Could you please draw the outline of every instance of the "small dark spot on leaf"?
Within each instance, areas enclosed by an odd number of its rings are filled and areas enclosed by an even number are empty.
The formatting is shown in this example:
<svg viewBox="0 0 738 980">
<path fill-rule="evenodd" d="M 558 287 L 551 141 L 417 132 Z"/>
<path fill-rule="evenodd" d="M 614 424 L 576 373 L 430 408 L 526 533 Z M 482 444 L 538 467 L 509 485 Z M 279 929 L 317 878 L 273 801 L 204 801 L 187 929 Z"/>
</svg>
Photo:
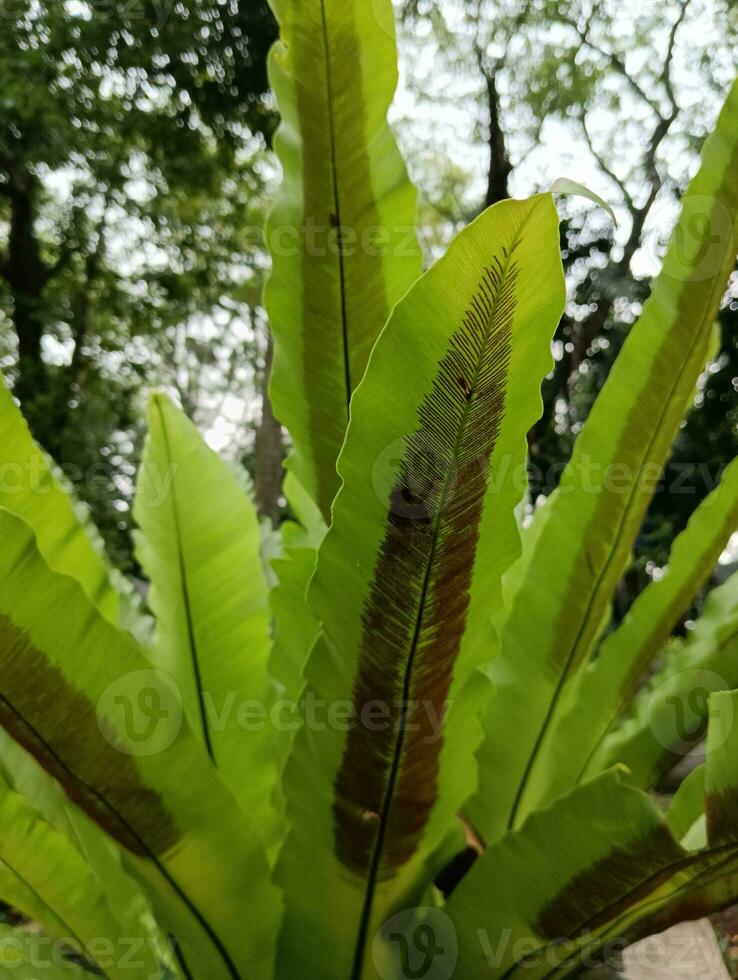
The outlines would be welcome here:
<svg viewBox="0 0 738 980">
<path fill-rule="evenodd" d="M 467 401 L 471 398 L 472 392 L 470 387 L 467 381 L 464 377 L 460 377 L 457 379 L 460 387 Z"/>
</svg>

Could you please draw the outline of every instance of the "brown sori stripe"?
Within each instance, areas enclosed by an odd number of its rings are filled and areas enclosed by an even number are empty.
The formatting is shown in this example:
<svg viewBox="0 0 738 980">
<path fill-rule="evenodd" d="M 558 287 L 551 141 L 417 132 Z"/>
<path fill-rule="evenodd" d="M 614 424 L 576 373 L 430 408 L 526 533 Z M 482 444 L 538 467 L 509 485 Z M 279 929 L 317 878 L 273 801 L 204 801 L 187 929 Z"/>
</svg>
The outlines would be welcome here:
<svg viewBox="0 0 738 980">
<path fill-rule="evenodd" d="M 309 427 L 316 472 L 317 502 L 325 520 L 330 523 L 331 504 L 340 483 L 335 466 L 345 433 L 351 394 L 361 379 L 373 345 L 389 314 L 382 284 L 383 248 L 374 246 L 370 235 L 380 236 L 381 221 L 376 205 L 368 155 L 355 141 L 349 148 L 336 109 L 344 93 L 339 73 L 349 64 L 353 75 L 362 71 L 361 45 L 353 24 L 343 18 L 329 22 L 324 0 L 313 0 L 316 6 L 316 45 L 319 35 L 325 82 L 325 113 L 318 112 L 306 89 L 296 84 L 302 140 L 304 222 L 300 231 L 302 243 L 303 369 L 305 390 L 319 395 L 308 400 Z M 294 53 L 298 77 L 315 75 L 315 46 L 295 44 Z M 353 99 L 351 132 L 364 132 L 368 123 L 361 99 Z M 344 183 L 351 180 L 351 200 L 347 202 Z M 335 280 L 335 294 L 329 294 L 333 276 Z"/>
<path fill-rule="evenodd" d="M 712 844 L 720 842 L 738 840 L 738 788 L 734 787 L 721 791 L 711 791 L 706 794 L 705 803 L 709 839 Z"/>
<path fill-rule="evenodd" d="M 364 609 L 359 666 L 353 697 L 358 719 L 367 704 L 383 704 L 393 720 L 379 731 L 361 723 L 350 732 L 335 786 L 334 812 L 336 848 L 341 863 L 355 872 L 387 879 L 413 854 L 435 800 L 441 741 L 432 719 L 442 717 L 466 623 L 469 594 L 490 463 L 503 418 L 518 269 L 507 254 L 489 268 L 458 330 L 453 334 L 435 380 L 420 409 L 418 430 L 408 438 L 397 481 L 390 495 L 386 534 L 375 566 L 371 591 Z"/>
<path fill-rule="evenodd" d="M 48 662 L 34 646 L 27 635 L 5 616 L 0 615 L 0 678 L 3 684 L 0 699 L 0 724 L 56 778 L 70 798 L 127 850 L 142 856 L 164 853 L 176 843 L 179 835 L 171 817 L 156 793 L 142 783 L 134 761 L 131 757 L 115 749 L 100 733 L 95 704 L 71 686 L 60 670 Z M 64 759 L 75 759 L 75 772 L 71 771 Z"/>
<path fill-rule="evenodd" d="M 537 934 L 551 940 L 572 937 L 597 928 L 612 919 L 620 909 L 635 904 L 641 890 L 647 895 L 674 872 L 674 866 L 684 860 L 684 853 L 665 825 L 659 824 L 639 839 L 624 847 L 616 848 L 605 857 L 574 877 L 541 912 L 534 927 Z"/>
</svg>

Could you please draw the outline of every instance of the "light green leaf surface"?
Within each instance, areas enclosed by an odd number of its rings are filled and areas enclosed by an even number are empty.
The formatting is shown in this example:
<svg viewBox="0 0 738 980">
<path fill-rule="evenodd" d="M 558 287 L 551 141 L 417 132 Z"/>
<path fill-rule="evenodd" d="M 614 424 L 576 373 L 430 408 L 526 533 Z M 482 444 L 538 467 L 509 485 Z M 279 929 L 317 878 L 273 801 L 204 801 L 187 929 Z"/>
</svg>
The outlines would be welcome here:
<svg viewBox="0 0 738 980">
<path fill-rule="evenodd" d="M 628 910 L 630 892 L 651 874 L 679 859 L 680 849 L 668 832 L 654 803 L 644 794 L 621 783 L 619 773 L 613 769 L 553 804 L 530 815 L 518 831 L 512 831 L 488 847 L 444 907 L 456 929 L 460 951 L 456 975 L 463 978 L 564 977 L 582 964 L 582 952 L 597 946 L 597 937 L 607 935 L 609 923 Z"/>
<path fill-rule="evenodd" d="M 325 629 L 308 663 L 303 728 L 298 734 L 285 777 L 291 831 L 278 866 L 278 879 L 289 897 L 277 968 L 280 977 L 302 976 L 306 964 L 327 976 L 371 976 L 366 944 L 389 909 L 429 870 L 423 865 L 447 835 L 456 811 L 476 782 L 469 749 L 480 736 L 474 710 L 489 685 L 477 669 L 496 653 L 491 618 L 500 603 L 501 575 L 520 552 L 515 508 L 523 491 L 527 432 L 540 411 L 540 383 L 551 366 L 550 341 L 563 308 L 564 286 L 558 247 L 558 219 L 550 194 L 525 201 L 508 201 L 491 208 L 457 237 L 446 254 L 398 304 L 373 353 L 366 376 L 353 398 L 352 418 L 338 468 L 344 483 L 334 505 L 333 523 L 322 546 L 309 598 Z M 447 701 L 449 708 L 442 737 L 439 729 Z"/>
<path fill-rule="evenodd" d="M 304 683 L 303 672 L 309 654 L 320 630 L 319 624 L 306 599 L 307 589 L 315 568 L 316 552 L 314 548 L 287 543 L 303 537 L 301 531 L 294 526 L 283 527 L 284 556 L 271 562 L 279 583 L 271 591 L 270 601 L 275 627 L 271 664 L 271 671 L 279 686 L 279 697 L 288 702 L 297 702 Z"/>
<path fill-rule="evenodd" d="M 738 783 L 734 762 L 738 744 L 733 718 L 738 706 L 738 693 L 718 695 L 711 704 L 711 743 L 706 773 L 690 780 L 688 804 L 684 797 L 675 805 L 680 812 L 666 819 L 645 793 L 622 782 L 618 768 L 604 773 L 527 817 L 519 829 L 510 831 L 488 847 L 452 895 L 444 909 L 455 929 L 460 959 L 453 975 L 469 980 L 480 978 L 568 978 L 609 951 L 686 919 L 702 917 L 735 901 L 738 895 Z M 708 834 L 699 850 L 691 850 L 674 839 L 669 825 L 682 833 L 697 815 L 694 795 L 705 779 L 707 795 L 701 802 L 708 812 Z"/>
<path fill-rule="evenodd" d="M 296 703 L 304 684 L 304 668 L 319 631 L 319 622 L 307 599 L 307 590 L 315 568 L 318 548 L 325 534 L 326 529 L 319 512 L 293 474 L 289 472 L 285 480 L 284 492 L 289 505 L 297 520 L 285 520 L 280 527 L 282 554 L 270 563 L 278 581 L 270 593 L 270 606 L 273 618 L 273 640 L 270 661 L 270 671 L 279 688 L 278 694 L 283 701 Z"/>
<path fill-rule="evenodd" d="M 271 53 L 270 74 L 282 121 L 274 143 L 285 175 L 266 230 L 274 269 L 264 295 L 274 338 L 274 365 L 271 392 L 275 413 L 291 434 L 294 450 L 290 465 L 329 523 L 331 502 L 339 486 L 335 463 L 344 438 L 351 394 L 363 376 L 371 349 L 394 304 L 421 273 L 421 261 L 415 233 L 415 194 L 385 117 L 397 82 L 396 51 L 391 0 L 270 0 L 280 26 L 281 39 Z"/>
<path fill-rule="evenodd" d="M 5 980 L 73 980 L 90 980 L 90 973 L 63 956 L 64 945 L 52 941 L 37 929 L 17 928 L 0 923 L 0 979 Z"/>
<path fill-rule="evenodd" d="M 706 768 L 704 764 L 694 769 L 682 782 L 672 800 L 665 818 L 674 837 L 690 850 L 700 849 L 706 845 L 707 841 L 705 819 L 705 790 Z"/>
<path fill-rule="evenodd" d="M 33 440 L 27 424 L 9 391 L 0 376 L 0 506 L 21 516 L 34 528 L 41 553 L 52 568 L 77 579 L 106 618 L 113 623 L 118 623 L 121 610 L 120 597 L 111 583 L 109 567 L 102 557 L 102 544 L 93 545 L 87 529 L 78 516 L 71 497 L 58 483 L 47 457 Z"/>
<path fill-rule="evenodd" d="M 480 791 L 468 809 L 474 824 L 489 841 L 515 825 L 546 796 L 545 767 L 555 749 L 548 744 L 568 684 L 588 661 L 608 619 L 612 595 L 629 562 L 631 550 L 679 425 L 690 403 L 711 342 L 713 324 L 738 250 L 738 82 L 734 83 L 715 130 L 705 144 L 700 169 L 682 200 L 682 212 L 661 272 L 575 444 L 573 456 L 537 524 L 534 544 L 526 559 L 526 576 L 515 596 L 502 633 L 502 652 L 491 673 L 497 692 L 485 721 L 486 738 L 479 758 L 483 779 Z"/>
<path fill-rule="evenodd" d="M 590 763 L 590 773 L 620 762 L 627 766 L 633 783 L 644 788 L 651 787 L 689 751 L 698 747 L 704 735 L 709 694 L 738 687 L 738 574 L 733 574 L 726 583 L 710 592 L 702 614 L 686 643 L 666 650 L 665 663 L 635 700 L 630 716 L 606 738 Z"/>
<path fill-rule="evenodd" d="M 36 761 L 29 753 L 4 730 L 0 730 L 0 772 L 4 780 L 18 793 L 22 796 L 58 831 L 73 840 L 75 835 L 67 810 L 67 799 L 60 786 Z"/>
<path fill-rule="evenodd" d="M 281 775 L 296 732 L 300 725 L 299 702 L 304 683 L 304 670 L 310 653 L 320 632 L 320 624 L 307 599 L 308 586 L 315 570 L 318 549 L 326 530 L 318 509 L 292 473 L 287 473 L 284 486 L 286 499 L 297 520 L 284 521 L 280 528 L 282 555 L 270 562 L 277 581 L 270 592 L 270 606 L 272 614 L 272 647 L 270 657 L 270 672 L 276 686 L 276 699 L 274 707 L 277 769 Z M 285 799 L 281 780 L 273 792 L 274 805 L 280 814 L 284 813 Z"/>
<path fill-rule="evenodd" d="M 705 781 L 707 828 L 709 842 L 715 844 L 730 841 L 738 841 L 738 770 L 735 763 L 738 753 L 738 691 L 723 691 L 712 694 L 709 700 L 709 718 L 707 742 L 707 761 Z"/>
<path fill-rule="evenodd" d="M 14 514 L 0 510 L 0 654 L 0 722 L 63 786 L 68 795 L 127 851 L 132 867 L 147 884 L 160 922 L 175 935 L 186 935 L 194 973 L 225 980 L 268 974 L 281 901 L 269 883 L 267 860 L 255 828 L 220 781 L 208 757 L 184 722 L 175 686 L 161 671 L 153 671 L 134 640 L 105 621 L 76 580 L 51 571 L 43 560 L 29 526 Z"/>
<path fill-rule="evenodd" d="M 0 887 L 4 885 L 3 898 L 28 917 L 41 924 L 54 939 L 67 941 L 70 948 L 95 962 L 96 943 L 105 943 L 108 948 L 104 963 L 99 963 L 107 976 L 119 979 L 128 976 L 137 980 L 160 976 L 160 970 L 150 948 L 142 941 L 138 956 L 132 964 L 127 962 L 128 940 L 138 938 L 124 935 L 122 926 L 111 908 L 102 885 L 75 847 L 0 778 Z M 17 885 L 12 895 L 7 887 L 10 876 L 16 877 Z"/>
<path fill-rule="evenodd" d="M 68 799 L 58 783 L 17 743 L 4 731 L 0 730 L 0 769 L 9 785 L 43 816 L 45 820 L 74 845 L 96 875 L 105 892 L 111 908 L 121 923 L 124 935 L 135 936 L 143 932 L 148 936 L 151 932 L 152 921 L 149 903 L 142 888 L 123 868 L 121 849 L 102 829 Z"/>
<path fill-rule="evenodd" d="M 542 799 L 547 800 L 561 794 L 590 772 L 589 765 L 607 734 L 627 710 L 645 681 L 654 660 L 666 645 L 674 628 L 713 571 L 732 533 L 738 529 L 738 458 L 726 470 L 719 485 L 694 512 L 685 531 L 675 539 L 664 576 L 653 582 L 639 595 L 620 626 L 605 639 L 594 662 L 576 680 L 562 697 L 562 710 L 550 743 L 556 749 L 547 755 L 543 781 Z"/>
<path fill-rule="evenodd" d="M 207 447 L 193 424 L 165 395 L 154 395 L 150 402 L 148 431 L 133 513 L 140 530 L 137 539 L 138 556 L 151 584 L 149 603 L 157 619 L 157 640 L 152 654 L 157 665 L 176 680 L 192 730 L 200 736 L 211 758 L 234 794 L 267 837 L 271 832 L 270 792 L 276 775 L 271 759 L 272 728 L 267 717 L 271 699 L 268 671 L 270 624 L 267 586 L 260 553 L 260 532 L 255 508 L 229 466 Z"/>
</svg>

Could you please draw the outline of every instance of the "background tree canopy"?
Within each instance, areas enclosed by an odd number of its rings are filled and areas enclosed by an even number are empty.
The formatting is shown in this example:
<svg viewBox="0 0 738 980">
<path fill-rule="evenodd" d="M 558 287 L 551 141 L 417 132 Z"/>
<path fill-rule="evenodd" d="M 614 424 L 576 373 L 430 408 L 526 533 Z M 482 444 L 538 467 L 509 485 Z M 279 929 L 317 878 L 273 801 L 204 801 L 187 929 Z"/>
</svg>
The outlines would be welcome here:
<svg viewBox="0 0 738 980">
<path fill-rule="evenodd" d="M 141 390 L 159 385 L 171 389 L 220 450 L 250 467 L 262 513 L 278 520 L 281 438 L 263 390 L 269 357 L 261 295 L 266 259 L 260 234 L 276 171 L 268 144 L 276 121 L 264 66 L 276 29 L 264 0 L 38 2 L 11 0 L 2 5 L 0 135 L 0 359 L 40 443 L 56 457 L 91 508 L 117 564 L 131 571 L 129 499 L 140 446 Z M 736 65 L 738 5 L 732 0 L 665 0 L 660 4 L 548 0 L 407 0 L 397 5 L 404 85 L 394 114 L 420 195 L 422 234 L 429 256 L 437 253 L 459 226 L 490 203 L 542 187 L 561 174 L 586 182 L 615 206 L 620 222 L 615 232 L 604 212 L 569 199 L 562 243 L 570 290 L 567 310 L 554 342 L 556 368 L 545 384 L 545 415 L 530 435 L 532 502 L 551 491 L 584 418 L 645 298 L 676 214 L 676 206 Z M 721 333 L 697 399 L 641 535 L 633 571 L 622 587 L 624 605 L 665 560 L 670 542 L 738 449 L 738 284 L 721 314 Z"/>
<path fill-rule="evenodd" d="M 59 3 L 13 0 L 3 5 L 0 44 L 0 216 L 4 241 L 0 264 L 0 301 L 5 322 L 2 356 L 36 438 L 61 464 L 93 511 L 118 562 L 130 564 L 127 506 L 139 431 L 140 406 L 135 396 L 142 386 L 165 384 L 176 389 L 185 408 L 205 423 L 228 389 L 254 384 L 249 367 L 258 361 L 253 312 L 257 307 L 262 266 L 258 234 L 263 218 L 264 151 L 276 122 L 267 98 L 265 58 L 277 30 L 265 2 Z M 250 442 L 242 436 L 237 456 Z"/>
<path fill-rule="evenodd" d="M 556 368 L 544 387 L 545 413 L 530 435 L 532 500 L 553 490 L 577 433 L 647 295 L 682 194 L 736 67 L 738 5 L 732 0 L 673 0 L 663 3 L 472 0 L 408 0 L 402 6 L 402 52 L 413 52 L 405 58 L 405 86 L 411 97 L 404 105 L 401 132 L 417 180 L 426 192 L 427 241 L 432 250 L 484 206 L 537 185 L 545 188 L 560 174 L 586 182 L 616 208 L 620 226 L 614 234 L 606 213 L 568 201 L 562 246 L 569 287 L 569 302 L 555 341 Z M 688 418 L 639 540 L 634 569 L 624 584 L 624 604 L 648 581 L 648 573 L 666 563 L 669 545 L 738 450 L 738 285 L 734 280 L 732 298 L 723 308 L 714 360 L 703 377 L 695 409 Z M 471 131 L 476 152 L 467 150 Z"/>
</svg>

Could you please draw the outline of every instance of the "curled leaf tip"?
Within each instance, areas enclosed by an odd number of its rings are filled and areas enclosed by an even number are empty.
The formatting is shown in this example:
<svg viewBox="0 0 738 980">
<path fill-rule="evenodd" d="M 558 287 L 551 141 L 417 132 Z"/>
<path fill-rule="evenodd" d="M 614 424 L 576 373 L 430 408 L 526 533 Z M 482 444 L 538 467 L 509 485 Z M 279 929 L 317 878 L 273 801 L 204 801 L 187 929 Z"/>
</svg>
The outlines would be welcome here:
<svg viewBox="0 0 738 980">
<path fill-rule="evenodd" d="M 604 209 L 611 218 L 615 227 L 618 228 L 618 220 L 612 207 L 601 197 L 591 190 L 585 185 L 565 177 L 559 177 L 552 184 L 549 189 L 550 193 L 555 193 L 567 195 L 574 195 L 586 198 Z"/>
</svg>

